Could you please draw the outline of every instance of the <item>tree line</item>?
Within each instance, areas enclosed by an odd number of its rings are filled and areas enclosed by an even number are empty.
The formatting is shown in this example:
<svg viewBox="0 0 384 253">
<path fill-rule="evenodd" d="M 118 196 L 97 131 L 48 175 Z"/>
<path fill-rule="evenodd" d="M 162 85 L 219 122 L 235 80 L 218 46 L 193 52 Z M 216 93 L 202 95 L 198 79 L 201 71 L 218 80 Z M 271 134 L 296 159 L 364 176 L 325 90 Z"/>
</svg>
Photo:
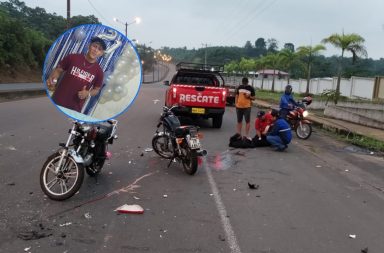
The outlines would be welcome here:
<svg viewBox="0 0 384 253">
<path fill-rule="evenodd" d="M 72 16 L 69 26 L 65 17 L 60 16 L 55 13 L 47 13 L 44 9 L 39 7 L 33 8 L 26 6 L 24 2 L 17 0 L 10 0 L 7 2 L 0 2 L 0 70 L 6 70 L 8 69 L 21 71 L 27 69 L 37 69 L 43 66 L 46 54 L 54 41 L 61 34 L 68 28 L 74 27 L 83 24 L 91 24 L 100 23 L 96 17 L 92 15 L 88 16 Z"/>
<path fill-rule="evenodd" d="M 45 9 L 40 7 L 32 8 L 27 6 L 24 2 L 17 0 L 9 0 L 6 2 L 0 2 L 0 73 L 13 73 L 32 69 L 37 70 L 41 70 L 43 66 L 46 54 L 53 43 L 60 35 L 68 29 L 84 24 L 102 24 L 94 15 L 84 16 L 80 15 L 71 17 L 69 24 L 67 19 L 55 13 L 48 13 Z M 142 59 L 146 64 L 143 65 L 145 69 L 151 69 L 151 65 L 154 61 L 154 54 L 155 50 L 144 45 L 137 45 L 138 51 Z"/>
<path fill-rule="evenodd" d="M 319 45 L 308 45 L 300 46 L 296 49 L 294 43 L 285 43 L 283 48 L 279 49 L 277 39 L 270 39 L 258 38 L 253 45 L 249 40 L 245 43 L 244 47 L 213 47 L 196 49 L 178 48 L 172 48 L 164 47 L 163 50 L 172 56 L 175 61 L 186 61 L 198 63 L 203 63 L 220 64 L 224 65 L 225 72 L 229 74 L 249 75 L 249 73 L 259 71 L 265 69 L 273 69 L 288 72 L 290 78 L 302 78 L 307 79 L 307 94 L 309 90 L 309 80 L 313 77 L 330 77 L 337 76 L 337 86 L 335 92 L 335 104 L 340 94 L 340 81 L 342 77 L 349 78 L 353 76 L 372 77 L 384 75 L 384 59 L 375 60 L 367 57 L 368 55 L 364 43 L 365 39 L 356 33 L 346 34 L 332 34 L 328 37 L 323 39 Z M 340 55 L 326 57 L 320 54 L 326 50 L 325 45 L 328 44 L 340 50 Z M 272 92 L 274 89 L 274 76 L 272 82 Z"/>
</svg>

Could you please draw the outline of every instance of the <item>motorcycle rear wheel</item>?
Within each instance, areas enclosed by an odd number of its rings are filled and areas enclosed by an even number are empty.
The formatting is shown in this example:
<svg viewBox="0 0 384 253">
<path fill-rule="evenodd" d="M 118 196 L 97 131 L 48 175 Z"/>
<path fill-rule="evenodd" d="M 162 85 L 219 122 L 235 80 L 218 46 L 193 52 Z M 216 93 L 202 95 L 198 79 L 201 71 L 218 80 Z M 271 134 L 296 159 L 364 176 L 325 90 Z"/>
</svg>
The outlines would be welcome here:
<svg viewBox="0 0 384 253">
<path fill-rule="evenodd" d="M 164 135 L 157 135 L 153 137 L 152 142 L 152 146 L 155 152 L 160 156 L 167 159 L 171 159 L 173 156 L 173 151 L 171 148 L 172 146 L 170 137 L 168 135 L 162 134 Z"/>
<path fill-rule="evenodd" d="M 189 147 L 185 149 L 186 153 L 184 157 L 183 155 L 182 162 L 184 169 L 185 172 L 190 175 L 194 175 L 196 173 L 198 165 L 197 150 L 191 150 Z"/>
<path fill-rule="evenodd" d="M 41 188 L 46 195 L 51 199 L 60 201 L 65 200 L 73 196 L 80 188 L 83 181 L 84 175 L 84 169 L 82 165 L 77 163 L 71 156 L 66 155 L 63 160 L 61 168 L 57 174 L 55 172 L 55 168 L 59 162 L 61 157 L 61 152 L 57 152 L 52 155 L 48 157 L 42 168 L 40 175 L 40 184 Z"/>
<path fill-rule="evenodd" d="M 303 139 L 308 139 L 311 135 L 312 131 L 312 127 L 311 124 L 305 123 L 300 124 L 297 125 L 296 130 L 296 134 L 298 138 Z"/>
</svg>

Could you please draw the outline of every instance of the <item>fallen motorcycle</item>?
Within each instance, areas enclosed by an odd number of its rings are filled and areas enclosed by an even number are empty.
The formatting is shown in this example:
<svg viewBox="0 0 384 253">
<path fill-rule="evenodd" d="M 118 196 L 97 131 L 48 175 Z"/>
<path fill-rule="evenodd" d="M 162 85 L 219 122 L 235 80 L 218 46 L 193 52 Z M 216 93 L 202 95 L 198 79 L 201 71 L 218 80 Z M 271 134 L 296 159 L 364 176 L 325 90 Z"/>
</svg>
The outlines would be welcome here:
<svg viewBox="0 0 384 253">
<path fill-rule="evenodd" d="M 298 101 L 298 106 L 297 106 L 287 114 L 287 120 L 291 126 L 291 127 L 295 132 L 298 138 L 303 139 L 307 139 L 311 136 L 312 130 L 312 124 L 306 117 L 308 116 L 308 112 L 306 108 L 312 101 L 312 97 L 308 96 L 303 99 L 304 100 Z"/>
<path fill-rule="evenodd" d="M 155 134 L 152 140 L 152 147 L 157 154 L 162 157 L 170 160 L 168 168 L 175 159 L 183 164 L 184 170 L 187 174 L 192 175 L 196 173 L 198 165 L 198 156 L 203 156 L 207 154 L 206 150 L 201 149 L 201 144 L 199 138 L 201 138 L 198 132 L 199 128 L 191 125 L 181 126 L 179 119 L 174 114 L 171 110 L 179 106 L 175 105 L 170 108 L 164 106 Z"/>
<path fill-rule="evenodd" d="M 105 160 L 111 156 L 107 150 L 108 144 L 112 144 L 113 140 L 117 138 L 115 134 L 117 127 L 117 120 L 108 120 L 107 122 L 98 124 L 89 124 L 74 121 L 72 127 L 69 131 L 69 136 L 66 143 L 60 143 L 59 145 L 61 148 L 55 153 L 48 157 L 41 170 L 40 177 L 40 185 L 43 191 L 50 199 L 57 200 L 64 200 L 73 196 L 81 187 L 84 177 L 84 171 L 90 176 L 95 176 L 99 174 L 104 164 Z"/>
</svg>

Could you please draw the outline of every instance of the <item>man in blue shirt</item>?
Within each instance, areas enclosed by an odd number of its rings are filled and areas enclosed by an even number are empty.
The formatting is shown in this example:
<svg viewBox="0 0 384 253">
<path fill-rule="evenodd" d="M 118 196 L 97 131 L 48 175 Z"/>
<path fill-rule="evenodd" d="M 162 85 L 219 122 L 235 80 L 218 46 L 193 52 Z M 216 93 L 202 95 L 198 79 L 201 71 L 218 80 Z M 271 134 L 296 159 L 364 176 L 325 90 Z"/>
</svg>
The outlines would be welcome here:
<svg viewBox="0 0 384 253">
<path fill-rule="evenodd" d="M 267 136 L 267 140 L 272 146 L 276 148 L 276 151 L 283 151 L 287 148 L 289 143 L 291 142 L 292 136 L 291 129 L 289 125 L 286 120 L 280 117 L 279 118 L 279 114 L 277 110 L 272 110 L 271 114 L 274 122 L 273 127 L 271 131 Z"/>
<path fill-rule="evenodd" d="M 298 104 L 294 99 L 292 93 L 292 86 L 288 84 L 289 85 L 286 85 L 284 94 L 281 96 L 280 101 L 280 117 L 284 119 L 286 119 L 287 114 L 295 107 L 293 106 L 298 106 Z"/>
</svg>

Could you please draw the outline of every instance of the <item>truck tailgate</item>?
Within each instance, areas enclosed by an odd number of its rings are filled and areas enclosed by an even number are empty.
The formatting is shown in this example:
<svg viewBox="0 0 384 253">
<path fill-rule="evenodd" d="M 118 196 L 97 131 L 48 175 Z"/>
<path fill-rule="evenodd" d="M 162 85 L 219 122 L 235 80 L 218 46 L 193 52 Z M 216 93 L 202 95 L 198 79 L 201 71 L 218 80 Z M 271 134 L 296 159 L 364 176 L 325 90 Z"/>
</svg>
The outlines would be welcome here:
<svg viewBox="0 0 384 253">
<path fill-rule="evenodd" d="M 205 86 L 181 85 L 171 85 L 172 95 L 172 100 L 174 104 L 176 103 L 183 106 L 197 107 L 201 107 L 208 108 L 210 107 L 215 108 L 221 108 L 225 107 L 226 103 L 226 88 L 219 87 Z"/>
</svg>

